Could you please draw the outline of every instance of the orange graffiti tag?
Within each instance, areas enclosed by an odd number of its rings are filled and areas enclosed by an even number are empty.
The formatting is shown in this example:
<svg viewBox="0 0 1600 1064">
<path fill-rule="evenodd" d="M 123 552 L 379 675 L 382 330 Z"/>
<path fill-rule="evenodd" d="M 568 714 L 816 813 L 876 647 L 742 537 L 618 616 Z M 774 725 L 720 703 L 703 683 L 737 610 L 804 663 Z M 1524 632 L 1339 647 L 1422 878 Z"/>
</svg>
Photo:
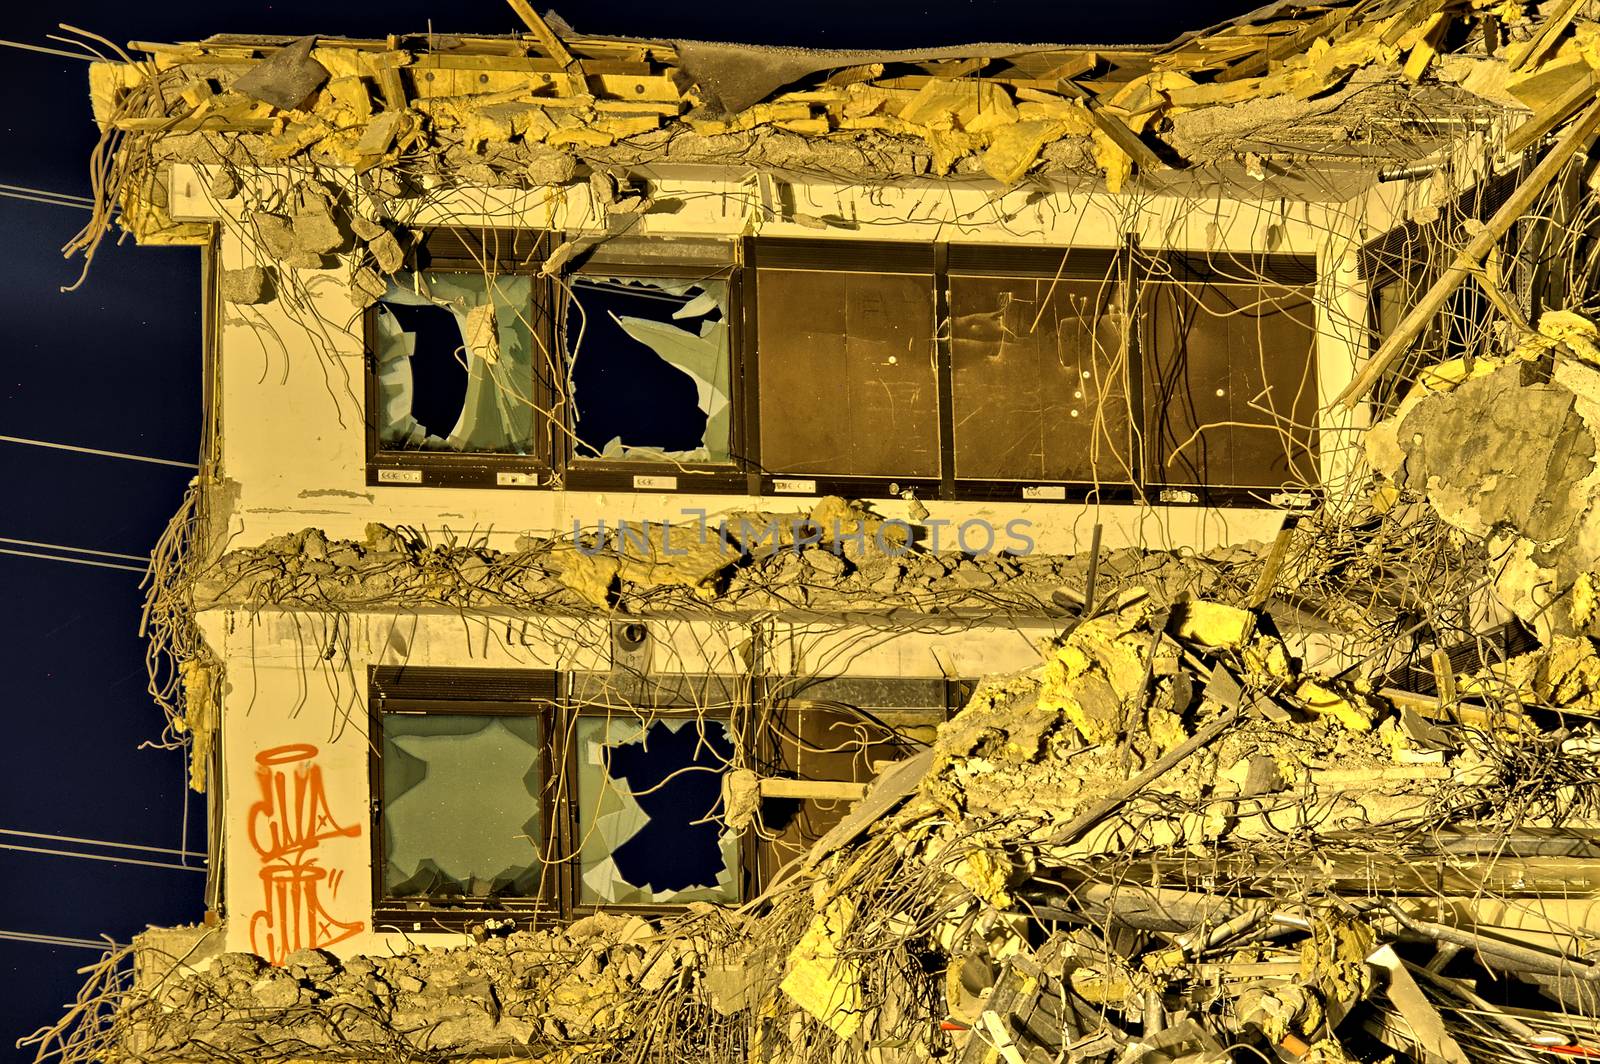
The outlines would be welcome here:
<svg viewBox="0 0 1600 1064">
<path fill-rule="evenodd" d="M 345 940 L 363 930 L 365 923 L 334 920 L 324 909 L 319 891 L 324 883 L 330 895 L 336 894 L 343 873 L 320 866 L 314 853 L 325 839 L 360 836 L 360 825 L 339 826 L 329 810 L 315 745 L 292 744 L 265 750 L 257 755 L 257 776 L 262 797 L 250 808 L 248 829 L 250 841 L 261 862 L 263 906 L 252 915 L 250 930 L 252 950 L 277 965 L 295 950 L 324 947 Z"/>
</svg>

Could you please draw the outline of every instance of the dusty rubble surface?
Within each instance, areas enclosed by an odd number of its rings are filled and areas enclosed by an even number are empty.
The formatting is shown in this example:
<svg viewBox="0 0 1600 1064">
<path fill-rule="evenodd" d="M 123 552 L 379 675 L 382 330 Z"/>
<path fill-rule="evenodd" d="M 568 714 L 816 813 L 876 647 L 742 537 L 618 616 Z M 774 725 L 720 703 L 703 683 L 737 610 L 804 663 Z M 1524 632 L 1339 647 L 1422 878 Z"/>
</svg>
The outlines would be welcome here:
<svg viewBox="0 0 1600 1064">
<path fill-rule="evenodd" d="M 430 35 L 367 41 L 217 36 L 191 45 L 150 45 L 149 59 L 95 65 L 93 100 L 115 165 L 100 177 L 104 206 L 73 247 L 92 252 L 119 203 L 122 223 L 147 243 L 202 240 L 204 228 L 169 216 L 170 164 L 178 160 L 216 168 L 209 198 L 241 206 L 244 220 L 285 266 L 313 268 L 345 260 L 353 298 L 375 299 L 409 239 L 406 218 L 428 189 L 458 185 L 518 189 L 584 185 L 615 223 L 676 208 L 634 170 L 662 162 L 754 167 L 781 174 L 896 180 L 947 176 L 981 178 L 1009 186 L 1030 178 L 1056 177 L 1117 192 L 1137 173 L 1151 187 L 1189 188 L 1187 173 L 1214 164 L 1297 198 L 1347 198 L 1381 164 L 1404 164 L 1446 144 L 1451 131 L 1513 106 L 1539 107 L 1571 81 L 1491 75 L 1508 50 L 1534 41 L 1538 26 L 1514 5 L 1457 4 L 1459 21 L 1448 25 L 1409 2 L 1370 0 L 1331 10 L 1272 7 L 1158 48 L 1072 48 L 1053 45 L 978 44 L 946 49 L 873 53 L 589 37 L 531 16 L 527 38 Z M 313 194 L 260 196 L 247 178 L 255 167 L 293 166 Z M 266 299 L 272 277 L 230 277 L 229 298 L 245 305 Z M 854 226 L 851 218 L 814 217 L 785 208 L 784 218 L 819 229 Z"/>
</svg>

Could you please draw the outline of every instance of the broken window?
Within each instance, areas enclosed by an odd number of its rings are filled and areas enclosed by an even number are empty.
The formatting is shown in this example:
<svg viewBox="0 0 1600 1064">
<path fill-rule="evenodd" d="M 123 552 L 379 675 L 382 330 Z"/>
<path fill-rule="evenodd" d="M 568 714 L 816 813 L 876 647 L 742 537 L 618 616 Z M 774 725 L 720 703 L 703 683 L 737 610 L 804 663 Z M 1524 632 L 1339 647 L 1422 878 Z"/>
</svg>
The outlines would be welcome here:
<svg viewBox="0 0 1600 1064">
<path fill-rule="evenodd" d="M 1456 251 L 1503 202 L 1518 181 L 1517 170 L 1481 182 L 1438 209 L 1438 216 L 1429 222 L 1407 221 L 1364 247 L 1358 257 L 1358 272 L 1369 288 L 1368 322 L 1374 352 L 1453 261 Z M 1390 414 L 1425 369 L 1453 359 L 1478 357 L 1492 352 L 1495 340 L 1488 326 L 1493 313 L 1482 284 L 1470 281 L 1455 288 L 1415 342 L 1385 369 L 1369 394 L 1375 418 Z M 1524 219 L 1487 257 L 1486 267 L 1496 275 L 1502 262 L 1516 264 L 1510 269 L 1523 276 L 1506 279 L 1505 288 L 1526 291 L 1545 276 L 1560 289 L 1564 266 L 1546 261 L 1538 250 L 1537 234 L 1553 220 L 1537 215 Z M 1535 237 L 1531 250 L 1518 242 L 1518 233 Z"/>
<path fill-rule="evenodd" d="M 1313 264 L 1281 256 L 1266 261 L 1198 260 L 1173 256 L 1156 264 L 1158 271 L 1145 287 L 1145 380 L 1147 480 L 1155 484 L 1276 488 L 1316 484 L 1317 362 Z"/>
<path fill-rule="evenodd" d="M 940 470 L 938 393 L 934 341 L 935 296 L 931 246 L 902 245 L 902 256 L 874 260 L 878 246 L 786 247 L 774 242 L 761 251 L 758 273 L 759 418 L 761 464 L 769 473 L 877 477 L 938 478 Z M 929 269 L 918 269 L 904 254 L 919 254 L 928 260 Z"/>
<path fill-rule="evenodd" d="M 473 913 L 542 910 L 553 905 L 558 881 L 550 833 L 550 747 L 557 678 L 548 670 L 381 667 L 371 670 L 371 692 L 374 903 L 378 924 L 387 921 L 409 930 L 432 929 L 451 914 L 464 920 Z"/>
<path fill-rule="evenodd" d="M 970 685 L 941 679 L 905 677 L 810 677 L 778 682 L 770 694 L 779 710 L 766 718 L 765 748 L 771 761 L 761 772 L 763 776 L 814 781 L 869 782 L 885 764 L 917 755 L 934 740 L 937 727 L 970 695 Z M 768 798 L 760 800 L 761 873 L 767 877 L 807 851 L 848 813 L 852 804 L 847 798 Z"/>
<path fill-rule="evenodd" d="M 460 926 L 490 914 L 567 912 L 575 905 L 681 905 L 692 901 L 737 902 L 745 896 L 744 846 L 723 821 L 722 780 L 736 753 L 727 711 L 623 709 L 603 713 L 574 692 L 570 706 L 559 705 L 556 673 L 534 669 L 385 667 L 371 673 L 373 848 L 376 920 L 411 930 Z"/>
<path fill-rule="evenodd" d="M 659 716 L 652 718 L 580 716 L 575 725 L 579 878 L 576 898 L 579 904 L 681 904 L 693 901 L 732 902 L 741 896 L 739 847 L 736 835 L 724 825 L 720 783 L 735 751 L 726 721 L 694 716 Z"/>
<path fill-rule="evenodd" d="M 536 400 L 534 387 L 537 353 L 533 278 L 525 275 L 490 276 L 480 273 L 431 270 L 400 272 L 370 314 L 375 359 L 377 444 L 380 451 L 426 451 L 528 455 L 536 453 Z"/>
<path fill-rule="evenodd" d="M 955 475 L 959 479 L 1130 483 L 1134 476 L 1125 372 L 1125 313 L 1121 286 L 1112 272 L 1114 255 L 1097 255 L 1082 264 L 1057 252 L 1059 270 L 1015 277 L 980 267 L 960 272 L 953 262 L 949 278 L 952 345 L 952 387 Z"/>
<path fill-rule="evenodd" d="M 544 780 L 544 738 L 538 717 L 460 713 L 385 713 L 382 718 L 381 820 L 384 894 L 391 898 L 471 898 L 534 897 L 540 888 L 541 793 Z"/>
<path fill-rule="evenodd" d="M 572 404 L 576 459 L 597 459 L 725 463 L 731 461 L 732 381 L 729 309 L 730 282 L 726 279 L 580 273 L 570 277 L 571 293 L 565 324 L 570 360 L 567 394 Z"/>
</svg>

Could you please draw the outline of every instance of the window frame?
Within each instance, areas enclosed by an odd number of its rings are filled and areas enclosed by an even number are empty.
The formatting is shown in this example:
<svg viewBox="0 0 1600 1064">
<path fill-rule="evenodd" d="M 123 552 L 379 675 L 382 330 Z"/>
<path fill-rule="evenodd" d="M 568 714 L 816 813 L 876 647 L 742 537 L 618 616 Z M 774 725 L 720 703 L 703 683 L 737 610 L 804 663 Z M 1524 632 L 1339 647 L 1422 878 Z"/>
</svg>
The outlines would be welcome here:
<svg viewBox="0 0 1600 1064">
<path fill-rule="evenodd" d="M 947 460 L 951 463 L 954 498 L 959 500 L 1129 503 L 1139 500 L 1143 472 L 1142 435 L 1136 392 L 1142 380 L 1139 341 L 1133 297 L 1134 285 L 1130 247 L 1100 248 L 1081 246 L 1017 247 L 977 244 L 953 244 L 940 287 L 947 293 L 946 319 L 952 323 L 944 332 L 944 342 L 951 346 L 950 418 L 954 422 L 954 317 L 948 306 L 955 278 L 1041 280 L 1099 280 L 1121 285 L 1127 357 L 1122 381 L 1130 413 L 1126 456 L 1133 476 L 1128 481 L 1090 481 L 1063 479 L 962 478 L 957 474 L 954 438 Z"/>
<path fill-rule="evenodd" d="M 539 669 L 368 665 L 368 746 L 369 820 L 373 930 L 409 933 L 461 932 L 487 919 L 511 919 L 530 926 L 552 926 L 597 911 L 666 915 L 683 912 L 689 903 L 580 903 L 581 853 L 579 849 L 576 724 L 580 718 L 635 717 L 721 720 L 736 744 L 746 742 L 749 677 L 681 675 L 648 678 Z M 545 876 L 538 897 L 496 899 L 493 905 L 443 905 L 388 895 L 385 883 L 386 860 L 383 824 L 383 722 L 385 715 L 539 716 L 543 740 L 539 756 L 543 778 L 540 801 Z M 737 900 L 719 904 L 740 905 L 753 898 L 761 885 L 756 838 L 747 830 L 738 838 Z M 727 695 L 727 713 L 687 706 L 687 695 L 713 686 Z"/>
<path fill-rule="evenodd" d="M 572 424 L 560 429 L 555 467 L 561 471 L 562 485 L 569 490 L 679 492 L 714 494 L 743 494 L 747 489 L 743 417 L 744 389 L 743 350 L 745 345 L 743 279 L 742 265 L 732 259 L 719 264 L 682 259 L 653 262 L 608 258 L 602 261 L 587 261 L 562 272 L 562 280 L 580 275 L 722 280 L 728 284 L 728 304 L 725 312 L 729 338 L 729 398 L 734 407 L 730 418 L 729 463 L 596 459 L 574 457 Z M 555 304 L 557 313 L 565 316 L 572 298 L 570 292 L 562 292 Z M 552 316 L 563 357 L 567 357 L 564 325 Z"/>
<path fill-rule="evenodd" d="M 1228 484 L 1169 482 L 1156 477 L 1152 421 L 1144 396 L 1150 380 L 1158 297 L 1144 293 L 1145 285 L 1168 283 L 1236 284 L 1227 271 L 1240 266 L 1253 272 L 1257 283 L 1307 289 L 1312 315 L 1309 373 L 1312 418 L 1320 411 L 1319 389 L 1321 352 L 1317 299 L 1318 271 L 1315 255 L 1281 253 L 1213 254 L 1165 250 L 1148 255 L 1163 264 L 1163 273 L 1174 280 L 1152 279 L 1149 269 L 1136 267 L 1134 280 L 1139 290 L 1132 309 L 1137 323 L 1137 368 L 1140 378 L 1135 416 L 1140 440 L 1140 478 L 1145 494 L 1169 505 L 1187 492 L 1200 504 L 1213 507 L 1274 505 L 1269 498 L 1275 493 L 1315 499 L 1322 498 L 1322 425 L 1313 423 L 1307 455 L 1315 478 L 1310 485 Z M 1310 502 L 1298 502 L 1281 508 L 1304 509 Z"/>
<path fill-rule="evenodd" d="M 370 839 L 373 922 L 375 932 L 394 926 L 405 932 L 460 931 L 485 919 L 513 918 L 543 924 L 560 918 L 564 910 L 564 883 L 557 864 L 548 862 L 553 853 L 565 853 L 566 840 L 558 831 L 552 843 L 551 828 L 559 826 L 557 803 L 552 792 L 556 763 L 552 755 L 553 729 L 559 725 L 558 674 L 542 669 L 452 668 L 406 666 L 368 666 Z M 533 898 L 497 899 L 497 905 L 438 905 L 389 895 L 385 883 L 386 858 L 383 822 L 384 717 L 390 715 L 539 717 L 543 741 L 539 755 L 543 777 L 540 810 L 547 875 L 541 876 L 542 892 Z"/>
<path fill-rule="evenodd" d="M 927 270 L 933 298 L 933 318 L 930 333 L 933 343 L 938 459 L 941 471 L 948 468 L 946 457 L 951 432 L 948 422 L 948 344 L 940 341 L 939 323 L 947 318 L 947 300 L 939 280 L 939 259 L 945 244 L 932 242 L 746 237 L 744 244 L 747 307 L 744 323 L 747 351 L 742 389 L 746 424 L 744 436 L 751 494 L 765 497 L 839 495 L 846 497 L 884 497 L 913 492 L 920 498 L 949 498 L 952 492 L 942 476 L 809 475 L 774 472 L 765 468 L 762 453 L 760 392 L 760 273 L 763 268 L 826 273 L 862 273 L 877 272 L 918 275 Z M 833 265 L 842 260 L 851 263 L 847 268 Z"/>
<path fill-rule="evenodd" d="M 379 446 L 378 346 L 375 323 L 378 300 L 361 312 L 365 403 L 364 413 L 366 482 L 369 486 L 493 487 L 547 485 L 552 479 L 550 430 L 545 423 L 552 397 L 541 389 L 537 372 L 531 386 L 535 407 L 535 433 L 533 454 L 387 450 Z M 551 307 L 551 281 L 540 270 L 560 234 L 546 229 L 496 229 L 471 231 L 453 227 L 424 228 L 420 244 L 406 254 L 405 270 L 478 273 L 491 264 L 497 276 L 527 276 L 531 277 L 532 338 L 536 348 L 553 351 L 555 338 L 550 315 L 537 310 Z"/>
<path fill-rule="evenodd" d="M 477 270 L 486 248 L 530 238 L 541 254 L 494 260 L 501 273 L 531 273 L 546 312 L 537 316 L 546 349 L 566 357 L 564 322 L 571 293 L 560 291 L 566 277 L 583 275 L 726 279 L 728 288 L 732 464 L 580 459 L 572 455 L 571 422 L 541 431 L 538 456 L 378 451 L 376 356 L 372 310 L 365 311 L 367 484 L 387 486 L 444 486 L 747 496 L 769 498 L 833 495 L 983 502 L 1104 503 L 1302 508 L 1322 496 L 1320 424 L 1311 432 L 1311 458 L 1318 482 L 1289 491 L 1280 485 L 1166 484 L 1151 476 L 1145 396 L 1152 297 L 1144 293 L 1151 274 L 1132 240 L 1112 248 L 1077 245 L 997 245 L 974 242 L 746 237 L 702 242 L 675 252 L 669 237 L 638 238 L 616 253 L 603 245 L 548 278 L 539 267 L 564 234 L 551 230 L 487 230 L 470 238 L 446 227 L 425 230 L 426 268 Z M 765 269 L 926 274 L 931 286 L 938 476 L 802 475 L 765 470 L 761 452 L 760 272 Z M 965 478 L 957 476 L 951 292 L 952 277 L 1105 278 L 1108 263 L 1118 271 L 1128 330 L 1124 387 L 1129 408 L 1131 482 Z M 1274 262 L 1287 271 L 1288 284 L 1309 286 L 1316 307 L 1317 265 L 1312 255 L 1264 254 L 1241 257 L 1267 266 L 1262 276 L 1271 281 Z M 1206 264 L 1209 254 L 1163 250 L 1153 254 L 1164 262 Z M 1321 343 L 1314 321 L 1310 373 L 1316 375 Z M 535 394 L 545 411 L 552 409 L 556 396 Z"/>
<path fill-rule="evenodd" d="M 662 719 L 721 721 L 735 744 L 741 740 L 738 730 L 739 706 L 730 706 L 726 716 L 683 705 L 650 706 L 647 711 L 623 705 L 611 706 L 602 700 L 580 701 L 569 698 L 561 720 L 564 762 L 563 777 L 572 789 L 560 803 L 564 808 L 566 818 L 561 828 L 569 839 L 566 881 L 570 886 L 565 912 L 572 919 L 598 912 L 613 912 L 660 916 L 681 913 L 693 902 L 653 903 L 581 902 L 580 800 L 576 792 L 579 754 L 575 726 L 583 719 L 637 718 L 646 717 L 650 723 Z M 753 898 L 758 887 L 756 843 L 753 831 L 743 831 L 736 840 L 739 865 L 733 872 L 739 896 L 730 901 L 709 903 L 732 907 L 743 905 Z"/>
</svg>

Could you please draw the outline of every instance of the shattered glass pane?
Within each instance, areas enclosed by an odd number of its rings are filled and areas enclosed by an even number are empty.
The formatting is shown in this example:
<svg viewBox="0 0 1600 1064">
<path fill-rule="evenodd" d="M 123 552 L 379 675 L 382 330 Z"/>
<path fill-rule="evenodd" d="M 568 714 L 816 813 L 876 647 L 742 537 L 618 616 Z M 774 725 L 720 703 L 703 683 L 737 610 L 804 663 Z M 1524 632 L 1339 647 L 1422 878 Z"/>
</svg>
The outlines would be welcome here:
<svg viewBox="0 0 1600 1064">
<path fill-rule="evenodd" d="M 573 402 L 577 457 L 590 459 L 713 462 L 730 462 L 732 403 L 727 280 L 577 274 L 571 279 L 573 297 L 567 311 L 567 342 L 572 355 L 568 393 Z"/>
<path fill-rule="evenodd" d="M 529 454 L 534 453 L 534 345 L 531 317 L 533 279 L 526 276 L 487 277 L 476 273 L 430 271 L 396 273 L 390 288 L 374 308 L 378 396 L 378 435 L 380 449 Z"/>
<path fill-rule="evenodd" d="M 539 718 L 499 715 L 390 713 L 382 717 L 381 829 L 385 856 L 384 885 L 386 896 L 530 897 L 538 893 L 541 866 L 537 851 L 541 823 L 542 739 Z"/>
<path fill-rule="evenodd" d="M 1184 282 L 1153 283 L 1145 385 L 1150 481 L 1167 484 L 1257 487 L 1303 487 L 1317 484 L 1316 440 L 1317 378 L 1315 315 L 1311 286 Z"/>
<path fill-rule="evenodd" d="M 1122 361 L 1125 326 L 1115 284 L 1103 280 L 1015 277 L 951 276 L 950 283 L 956 476 L 967 479 L 1126 482 L 1133 480 L 1129 414 Z"/>
<path fill-rule="evenodd" d="M 678 904 L 693 901 L 738 901 L 738 841 L 722 822 L 721 780 L 734 750 L 724 721 L 689 718 L 661 718 L 644 725 L 633 719 L 581 717 L 576 724 L 580 903 Z"/>
<path fill-rule="evenodd" d="M 935 477 L 939 475 L 938 412 L 933 340 L 934 290 L 932 275 L 760 269 L 758 291 L 761 463 L 769 472 L 829 475 Z"/>
</svg>

